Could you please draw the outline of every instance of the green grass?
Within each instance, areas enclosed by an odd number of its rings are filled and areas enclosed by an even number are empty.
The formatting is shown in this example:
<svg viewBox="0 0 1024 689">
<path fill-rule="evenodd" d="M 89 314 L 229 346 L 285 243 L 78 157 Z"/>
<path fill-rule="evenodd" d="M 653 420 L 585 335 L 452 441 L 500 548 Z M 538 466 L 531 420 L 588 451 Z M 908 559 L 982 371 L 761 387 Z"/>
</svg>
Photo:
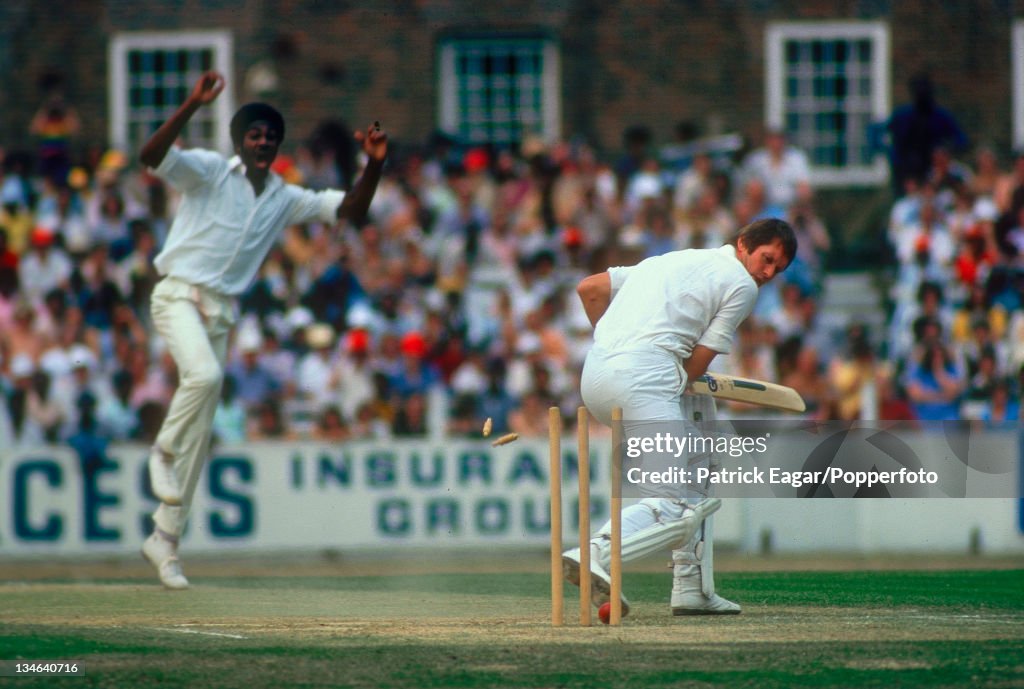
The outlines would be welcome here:
<svg viewBox="0 0 1024 689">
<path fill-rule="evenodd" d="M 903 606 L 1024 611 L 1024 570 L 969 571 L 835 572 L 792 572 L 765 574 L 736 573 L 723 580 L 737 598 L 747 602 L 768 605 L 862 606 Z M 765 577 L 770 578 L 770 587 L 765 587 Z"/>
<path fill-rule="evenodd" d="M 625 586 L 636 608 L 621 628 L 575 628 L 575 589 L 566 588 L 566 628 L 550 628 L 547 577 L 538 573 L 358 576 L 211 577 L 184 593 L 168 593 L 138 578 L 0 586 L 0 658 L 79 659 L 86 663 L 86 678 L 0 679 L 0 686 L 25 687 L 353 687 L 975 687 L 1024 687 L 1024 570 L 936 571 L 721 573 L 719 591 L 744 605 L 743 615 L 725 618 L 673 618 L 667 611 L 669 573 L 633 572 L 626 575 Z"/>
</svg>

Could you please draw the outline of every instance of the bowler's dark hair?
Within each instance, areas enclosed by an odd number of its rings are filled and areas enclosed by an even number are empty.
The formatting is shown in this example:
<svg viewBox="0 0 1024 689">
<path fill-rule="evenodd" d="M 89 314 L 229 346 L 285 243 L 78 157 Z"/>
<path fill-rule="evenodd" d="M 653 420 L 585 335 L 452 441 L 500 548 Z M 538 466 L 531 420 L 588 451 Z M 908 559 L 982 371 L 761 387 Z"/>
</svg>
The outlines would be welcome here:
<svg viewBox="0 0 1024 689">
<path fill-rule="evenodd" d="M 254 102 L 243 105 L 234 115 L 230 123 L 230 132 L 233 143 L 236 148 L 240 146 L 245 133 L 248 128 L 254 121 L 265 121 L 271 128 L 276 130 L 280 139 L 284 140 L 285 130 L 285 125 L 283 117 L 275 108 L 265 103 Z"/>
<path fill-rule="evenodd" d="M 797 250 L 797 239 L 792 228 L 786 221 L 776 218 L 766 218 L 751 223 L 740 229 L 736 237 L 731 243 L 735 245 L 742 239 L 747 252 L 752 252 L 762 245 L 770 244 L 777 239 L 781 241 L 783 252 L 787 261 L 787 266 L 792 262 Z"/>
</svg>

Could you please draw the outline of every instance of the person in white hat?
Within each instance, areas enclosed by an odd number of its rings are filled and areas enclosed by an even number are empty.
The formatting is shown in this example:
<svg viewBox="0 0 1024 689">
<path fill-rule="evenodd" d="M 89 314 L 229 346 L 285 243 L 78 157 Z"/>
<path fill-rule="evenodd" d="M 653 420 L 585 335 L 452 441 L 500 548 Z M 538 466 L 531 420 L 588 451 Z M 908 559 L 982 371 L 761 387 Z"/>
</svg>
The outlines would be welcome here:
<svg viewBox="0 0 1024 689">
<path fill-rule="evenodd" d="M 99 405 L 110 396 L 109 386 L 105 379 L 95 375 L 98 368 L 98 361 L 94 352 L 87 345 L 76 343 L 65 350 L 50 349 L 50 353 L 59 352 L 64 355 L 59 369 L 49 371 L 53 379 L 53 395 L 63 410 L 64 418 L 63 437 L 69 437 L 77 432 L 80 419 L 80 407 L 78 403 L 82 394 L 88 392 Z M 41 361 L 41 366 L 45 369 L 45 363 Z"/>
<path fill-rule="evenodd" d="M 335 349 L 335 334 L 332 327 L 325 323 L 314 323 L 305 328 L 305 339 L 310 351 L 299 360 L 297 371 L 297 385 L 299 394 L 316 407 L 321 407 L 333 401 L 335 395 L 332 371 L 336 362 L 337 353 Z"/>
<path fill-rule="evenodd" d="M 30 447 L 39 445 L 45 442 L 43 427 L 33 417 L 31 412 L 33 391 L 33 377 L 36 371 L 36 364 L 28 354 L 18 353 L 11 358 L 9 368 L 10 389 L 3 400 L 6 416 L 4 424 L 5 434 L 9 439 L 7 446 L 15 446 Z"/>
<path fill-rule="evenodd" d="M 139 160 L 183 196 L 165 244 L 153 262 L 162 279 L 152 291 L 151 308 L 154 326 L 164 340 L 179 370 L 179 384 L 149 458 L 152 490 L 161 503 L 153 516 L 156 529 L 143 545 L 143 554 L 157 570 L 161 581 L 167 588 L 182 589 L 189 586 L 178 561 L 178 545 L 201 468 L 209 449 L 212 423 L 222 385 L 229 335 L 237 319 L 237 297 L 250 285 L 264 259 L 286 226 L 314 221 L 327 223 L 364 217 L 377 187 L 387 153 L 387 135 L 376 123 L 355 135 L 368 159 L 362 176 L 348 193 L 334 190 L 315 192 L 285 182 L 271 169 L 286 131 L 283 116 L 270 105 L 255 102 L 242 106 L 231 120 L 230 129 L 236 155 L 229 159 L 213 151 L 197 149 L 183 150 L 174 144 L 195 112 L 215 100 L 226 85 L 223 75 L 210 70 L 201 75 L 184 103 L 155 131 L 141 149 Z"/>
</svg>

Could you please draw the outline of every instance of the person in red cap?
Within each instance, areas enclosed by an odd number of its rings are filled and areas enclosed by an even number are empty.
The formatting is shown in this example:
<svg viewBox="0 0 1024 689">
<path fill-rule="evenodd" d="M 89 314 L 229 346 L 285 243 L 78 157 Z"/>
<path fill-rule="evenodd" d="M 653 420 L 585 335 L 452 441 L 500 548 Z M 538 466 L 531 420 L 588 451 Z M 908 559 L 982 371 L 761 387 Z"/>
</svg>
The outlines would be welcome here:
<svg viewBox="0 0 1024 689">
<path fill-rule="evenodd" d="M 157 570 L 163 585 L 178 590 L 189 586 L 178 561 L 178 540 L 184 527 L 201 468 L 209 449 L 213 417 L 219 400 L 229 336 L 237 318 L 237 297 L 249 286 L 270 249 L 286 226 L 314 221 L 358 220 L 364 217 L 379 182 L 387 152 L 387 136 L 377 122 L 355 135 L 368 159 L 364 173 L 348 193 L 335 190 L 315 192 L 285 182 L 272 169 L 285 133 L 284 119 L 276 109 L 266 103 L 250 103 L 241 107 L 231 120 L 230 131 L 236 155 L 230 158 L 209 150 L 182 150 L 174 144 L 195 112 L 216 99 L 226 85 L 223 75 L 210 70 L 200 76 L 186 100 L 153 134 L 140 150 L 140 161 L 183 195 L 165 244 L 153 262 L 162 279 L 152 291 L 151 310 L 155 326 L 177 365 L 180 381 L 149 458 L 151 486 L 160 504 L 153 516 L 156 529 L 143 545 L 143 554 Z"/>
<path fill-rule="evenodd" d="M 18 283 L 19 255 L 9 247 L 7 230 L 0 226 L 0 298 L 5 298 L 11 295 L 17 290 Z M 0 315 L 0 324 L 3 320 L 2 314 Z"/>
<path fill-rule="evenodd" d="M 22 256 L 19 269 L 20 285 L 22 294 L 33 303 L 41 303 L 48 292 L 59 287 L 66 287 L 73 271 L 72 261 L 63 250 L 55 246 L 55 236 L 51 230 L 38 226 L 30 234 L 30 250 Z"/>
<path fill-rule="evenodd" d="M 391 382 L 397 394 L 404 399 L 414 394 L 425 395 L 430 388 L 439 381 L 439 374 L 428 357 L 430 353 L 427 341 L 422 334 L 416 331 L 411 331 L 402 336 L 400 341 L 401 367 L 397 375 L 393 376 Z"/>
<path fill-rule="evenodd" d="M 367 330 L 360 328 L 353 328 L 346 333 L 343 349 L 332 371 L 332 375 L 336 380 L 336 388 L 339 407 L 344 419 L 348 422 L 355 421 L 361 406 L 372 402 L 375 396 L 374 373 L 371 358 L 371 337 Z"/>
</svg>

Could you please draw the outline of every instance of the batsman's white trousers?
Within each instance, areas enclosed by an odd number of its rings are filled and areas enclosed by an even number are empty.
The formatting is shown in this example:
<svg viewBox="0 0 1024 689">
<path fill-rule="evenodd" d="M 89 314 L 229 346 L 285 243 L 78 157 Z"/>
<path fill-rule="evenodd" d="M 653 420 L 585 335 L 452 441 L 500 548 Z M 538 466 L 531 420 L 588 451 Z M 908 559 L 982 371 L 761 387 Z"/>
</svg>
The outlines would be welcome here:
<svg viewBox="0 0 1024 689">
<path fill-rule="evenodd" d="M 656 347 L 609 351 L 595 345 L 586 356 L 581 379 L 581 394 L 585 404 L 592 414 L 604 424 L 611 425 L 611 412 L 614 407 L 622 407 L 624 421 L 664 421 L 683 420 L 680 404 L 681 393 L 685 384 L 685 374 L 677 358 L 668 351 Z"/>
<path fill-rule="evenodd" d="M 183 491 L 183 500 L 181 506 L 171 506 L 161 503 L 153 515 L 157 527 L 170 534 L 180 535 L 184 527 L 200 473 L 209 451 L 213 419 L 219 400 L 230 332 L 237 319 L 236 299 L 171 277 L 165 277 L 154 289 L 151 300 L 151 312 L 156 329 L 163 338 L 178 368 L 179 383 L 156 441 L 157 446 L 174 457 L 174 468 Z"/>
<path fill-rule="evenodd" d="M 685 373 L 676 357 L 665 350 L 655 348 L 609 351 L 595 345 L 586 356 L 581 381 L 581 395 L 586 406 L 596 418 L 607 425 L 611 425 L 611 412 L 614 407 L 622 407 L 624 435 L 629 435 L 632 420 L 641 425 L 632 427 L 642 429 L 643 422 L 660 421 L 692 422 L 697 412 L 704 421 L 713 421 L 716 417 L 714 399 L 707 395 L 682 395 L 686 382 Z M 622 536 L 624 541 L 633 535 L 642 540 L 656 523 L 678 519 L 682 515 L 685 503 L 695 504 L 707 498 L 706 487 L 690 485 L 672 486 L 645 486 L 640 487 L 645 500 L 625 508 L 622 513 Z M 709 455 L 688 457 L 690 467 L 708 463 Z M 598 539 L 610 532 L 610 521 L 598 530 Z"/>
</svg>

